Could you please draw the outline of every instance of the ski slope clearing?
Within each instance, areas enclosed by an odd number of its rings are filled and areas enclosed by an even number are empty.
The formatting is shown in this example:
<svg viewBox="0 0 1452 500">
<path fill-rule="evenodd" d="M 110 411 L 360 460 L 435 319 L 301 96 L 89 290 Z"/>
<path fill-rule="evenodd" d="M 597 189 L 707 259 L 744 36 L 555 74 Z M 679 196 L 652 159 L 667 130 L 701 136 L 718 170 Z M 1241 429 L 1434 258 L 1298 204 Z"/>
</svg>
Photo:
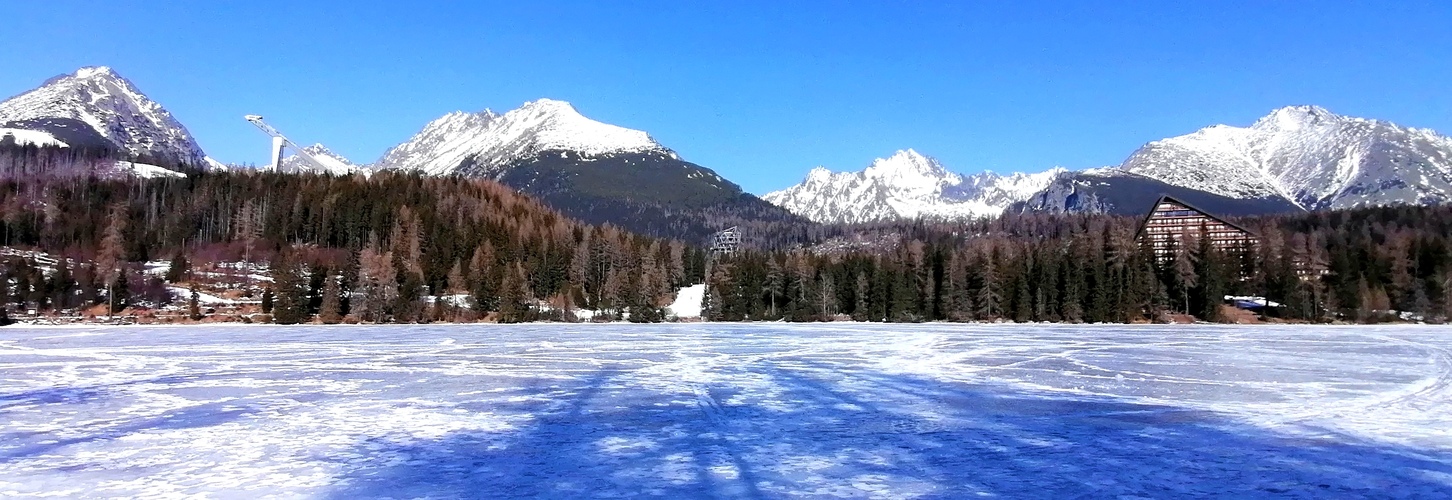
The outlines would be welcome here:
<svg viewBox="0 0 1452 500">
<path fill-rule="evenodd" d="M 1452 493 L 1452 340 L 1444 327 L 1307 327 L 768 324 L 221 327 L 0 328 L 0 496 L 11 497 L 558 498 L 645 496 L 668 498 L 840 498 L 1390 497 L 1448 498 Z"/>
</svg>

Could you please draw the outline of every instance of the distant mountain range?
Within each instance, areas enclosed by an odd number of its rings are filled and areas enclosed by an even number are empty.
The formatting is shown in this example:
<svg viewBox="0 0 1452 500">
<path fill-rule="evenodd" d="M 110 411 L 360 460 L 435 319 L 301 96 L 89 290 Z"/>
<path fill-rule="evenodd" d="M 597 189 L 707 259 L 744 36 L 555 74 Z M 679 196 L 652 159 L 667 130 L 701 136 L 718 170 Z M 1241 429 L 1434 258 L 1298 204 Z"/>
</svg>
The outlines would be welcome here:
<svg viewBox="0 0 1452 500">
<path fill-rule="evenodd" d="M 1078 171 L 1055 168 L 1035 173 L 961 175 L 911 148 L 874 161 L 862 171 L 835 173 L 821 167 L 813 168 L 801 183 L 757 198 L 708 168 L 689 162 L 645 132 L 590 120 L 567 102 L 540 98 L 508 112 L 452 112 L 434 120 L 372 164 L 358 165 L 318 144 L 306 149 L 336 175 L 385 170 L 490 178 L 537 197 L 572 217 L 591 223 L 612 223 L 640 233 L 695 239 L 732 224 L 791 233 L 806 219 L 824 223 L 854 223 L 913 218 L 968 218 L 1029 211 L 1139 213 L 1160 194 L 1170 194 L 1210 210 L 1228 214 L 1252 214 L 1396 204 L 1443 204 L 1452 199 L 1452 139 L 1425 129 L 1407 128 L 1383 121 L 1340 116 L 1315 106 L 1282 107 L 1247 127 L 1217 126 L 1143 145 L 1118 166 Z M 0 147 L 33 145 L 113 152 L 117 159 L 135 161 L 116 168 L 137 175 L 172 175 L 147 163 L 224 168 L 206 156 L 182 124 L 110 68 L 90 67 L 51 79 L 35 89 L 0 103 Z M 283 170 L 305 170 L 296 156 L 284 159 Z"/>
<path fill-rule="evenodd" d="M 815 221 L 831 223 L 855 223 L 919 217 L 950 218 L 979 217 L 1001 214 L 1006 206 L 1021 201 L 1042 190 L 1065 170 L 1057 169 L 1035 174 L 1015 174 L 1004 176 L 989 172 L 966 176 L 947 171 L 938 161 L 910 149 L 899 151 L 886 159 L 876 159 L 865 171 L 834 173 L 822 167 L 814 168 L 801 184 L 765 195 L 763 199 Z"/>
<path fill-rule="evenodd" d="M 1217 125 L 1190 134 L 1147 143 L 1118 166 L 1080 171 L 1057 168 L 1034 174 L 998 175 L 990 172 L 971 176 L 958 175 L 912 150 L 901 151 L 856 173 L 832 173 L 818 166 L 800 184 L 763 196 L 769 201 L 818 222 L 845 223 L 913 217 L 964 217 L 994 215 L 1009 211 L 1139 213 L 1160 194 L 1171 194 L 1206 208 L 1234 215 L 1399 204 L 1438 204 L 1452 200 L 1452 139 L 1425 129 L 1405 128 L 1389 122 L 1341 116 L 1312 105 L 1280 108 L 1246 128 Z"/>
</svg>

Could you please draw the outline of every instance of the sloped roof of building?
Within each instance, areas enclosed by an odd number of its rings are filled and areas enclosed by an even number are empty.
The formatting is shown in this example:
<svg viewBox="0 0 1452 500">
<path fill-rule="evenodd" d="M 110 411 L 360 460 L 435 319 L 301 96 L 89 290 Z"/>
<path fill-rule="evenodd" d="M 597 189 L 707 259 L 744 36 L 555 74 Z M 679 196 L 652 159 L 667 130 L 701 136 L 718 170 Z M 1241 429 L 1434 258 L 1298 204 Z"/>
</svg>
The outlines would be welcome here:
<svg viewBox="0 0 1452 500">
<path fill-rule="evenodd" d="M 1175 203 L 1200 213 L 1211 219 L 1243 232 L 1252 236 L 1258 237 L 1255 232 L 1238 224 L 1229 221 L 1197 207 L 1187 202 L 1168 195 L 1161 195 L 1154 203 L 1149 211 L 1141 222 L 1135 234 L 1135 238 L 1138 238 L 1143 232 L 1148 223 L 1154 216 L 1159 206 L 1167 201 Z"/>
</svg>

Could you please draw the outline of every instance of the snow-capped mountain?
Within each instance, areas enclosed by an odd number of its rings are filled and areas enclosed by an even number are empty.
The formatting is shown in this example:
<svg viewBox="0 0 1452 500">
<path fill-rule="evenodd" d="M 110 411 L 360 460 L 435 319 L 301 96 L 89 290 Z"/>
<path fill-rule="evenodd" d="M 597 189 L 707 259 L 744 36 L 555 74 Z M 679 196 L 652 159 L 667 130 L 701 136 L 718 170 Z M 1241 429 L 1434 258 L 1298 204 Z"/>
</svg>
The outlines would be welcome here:
<svg viewBox="0 0 1452 500">
<path fill-rule="evenodd" d="M 453 112 L 429 123 L 417 135 L 387 151 L 371 168 L 415 171 L 430 175 L 458 175 L 491 179 L 535 197 L 567 215 L 589 223 L 610 223 L 639 233 L 698 241 L 730 224 L 746 227 L 752 224 L 800 220 L 795 216 L 752 195 L 709 169 L 684 160 L 644 132 L 588 119 L 567 102 L 542 98 L 500 115 L 488 110 L 476 113 Z"/>
<path fill-rule="evenodd" d="M 365 170 L 360 166 L 355 164 L 344 157 L 330 150 L 322 144 L 318 143 L 304 148 L 306 152 L 325 167 L 327 173 L 335 175 L 348 175 Z M 286 172 L 304 172 L 316 170 L 302 158 L 294 154 L 286 157 L 282 160 L 281 171 Z"/>
<path fill-rule="evenodd" d="M 1151 142 L 1138 149 L 1118 166 L 1070 172 L 1058 168 L 1036 174 L 959 176 L 909 149 L 857 173 L 832 173 L 818 166 L 801 184 L 765 195 L 764 199 L 819 222 L 857 222 L 925 216 L 974 217 L 1010 211 L 1032 211 L 1140 213 L 1161 194 L 1170 194 L 1213 211 L 1239 215 L 1399 204 L 1452 203 L 1452 138 L 1424 129 L 1408 128 L 1384 121 L 1341 116 L 1311 105 L 1279 108 L 1248 127 L 1213 125 L 1190 134 Z"/>
<path fill-rule="evenodd" d="M 629 153 L 657 153 L 675 157 L 674 153 L 657 143 L 645 132 L 603 123 L 584 117 L 568 102 L 540 98 L 501 115 L 486 109 L 477 113 L 454 112 L 432 121 L 411 139 L 389 150 L 373 167 L 377 169 L 414 170 L 433 175 L 457 173 L 481 177 L 498 178 L 508 167 L 547 151 L 566 151 L 585 157 Z"/>
<path fill-rule="evenodd" d="M 1281 197 L 1307 210 L 1346 208 L 1405 203 L 1415 204 L 1444 203 L 1452 199 L 1452 138 L 1425 129 L 1405 128 L 1386 121 L 1340 116 L 1314 105 L 1279 108 L 1248 127 L 1212 126 L 1187 135 L 1151 142 L 1133 153 L 1119 168 L 1174 185 L 1234 198 L 1248 199 Z"/>
<path fill-rule="evenodd" d="M 75 144 L 62 135 L 98 135 L 118 151 L 155 162 L 198 164 L 205 156 L 188 131 L 168 111 L 142 93 L 130 82 L 107 67 L 85 67 L 72 74 L 55 76 L 36 89 L 0 102 L 0 127 L 40 131 L 53 135 L 56 140 L 73 147 L 94 147 L 94 144 Z M 92 130 L 79 130 L 83 126 Z"/>
<path fill-rule="evenodd" d="M 1057 168 L 1034 174 L 1015 173 L 1007 176 L 989 172 L 966 176 L 947 171 L 937 160 L 908 149 L 898 151 L 890 157 L 877 159 L 863 171 L 834 173 L 823 167 L 815 167 L 802 182 L 788 188 L 766 194 L 763 199 L 814 221 L 826 223 L 857 223 L 884 220 L 922 217 L 939 218 L 966 218 L 998 215 L 1011 204 L 1023 201 L 1044 188 L 1065 170 Z"/>
</svg>

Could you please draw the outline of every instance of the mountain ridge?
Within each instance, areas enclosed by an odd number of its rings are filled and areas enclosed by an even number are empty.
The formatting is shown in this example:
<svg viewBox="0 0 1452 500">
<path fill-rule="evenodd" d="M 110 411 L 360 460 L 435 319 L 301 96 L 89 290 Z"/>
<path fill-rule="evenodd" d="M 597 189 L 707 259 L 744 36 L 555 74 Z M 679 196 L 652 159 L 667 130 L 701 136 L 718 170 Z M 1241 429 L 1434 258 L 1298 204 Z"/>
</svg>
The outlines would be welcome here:
<svg viewBox="0 0 1452 500">
<path fill-rule="evenodd" d="M 1138 148 L 1118 166 L 1072 171 L 1057 167 L 1040 173 L 1000 175 L 988 171 L 971 175 L 956 174 L 935 163 L 933 181 L 907 178 L 891 179 L 871 173 L 881 159 L 863 171 L 837 173 L 815 166 L 801 183 L 763 195 L 764 199 L 818 222 L 849 223 L 921 217 L 973 218 L 1026 210 L 1136 213 L 1144 209 L 1134 201 L 1172 192 L 1182 197 L 1205 198 L 1205 204 L 1242 214 L 1400 204 L 1431 204 L 1452 202 L 1452 139 L 1428 129 L 1405 127 L 1386 121 L 1338 115 L 1318 106 L 1301 105 L 1278 108 L 1246 128 L 1215 124 L 1187 134 L 1152 141 Z M 940 186 L 972 184 L 965 188 L 924 194 L 922 186 L 935 182 Z M 1159 193 L 1130 193 L 1125 190 L 1149 190 Z M 957 205 L 957 210 L 933 209 Z"/>
</svg>

